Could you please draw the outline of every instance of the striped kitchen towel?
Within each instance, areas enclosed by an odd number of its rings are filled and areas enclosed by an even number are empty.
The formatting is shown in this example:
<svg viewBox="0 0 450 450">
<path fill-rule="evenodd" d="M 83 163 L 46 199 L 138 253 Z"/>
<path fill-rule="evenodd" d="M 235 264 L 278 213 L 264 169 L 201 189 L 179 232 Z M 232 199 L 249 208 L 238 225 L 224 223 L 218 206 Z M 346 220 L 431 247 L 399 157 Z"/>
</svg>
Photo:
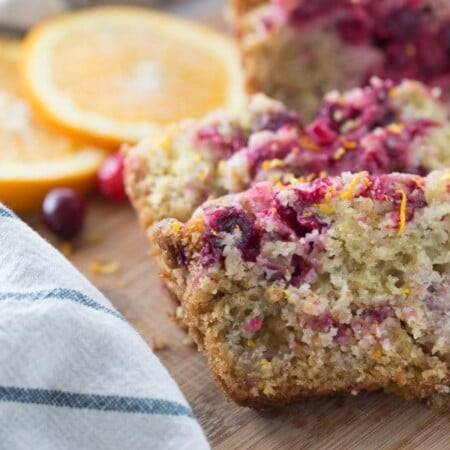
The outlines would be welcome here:
<svg viewBox="0 0 450 450">
<path fill-rule="evenodd" d="M 60 254 L 6 208 L 0 206 L 0 449 L 10 450 L 97 449 L 177 449 L 205 450 L 209 447 L 202 431 L 189 406 L 175 383 L 142 339 L 130 325 L 94 287 Z"/>
</svg>

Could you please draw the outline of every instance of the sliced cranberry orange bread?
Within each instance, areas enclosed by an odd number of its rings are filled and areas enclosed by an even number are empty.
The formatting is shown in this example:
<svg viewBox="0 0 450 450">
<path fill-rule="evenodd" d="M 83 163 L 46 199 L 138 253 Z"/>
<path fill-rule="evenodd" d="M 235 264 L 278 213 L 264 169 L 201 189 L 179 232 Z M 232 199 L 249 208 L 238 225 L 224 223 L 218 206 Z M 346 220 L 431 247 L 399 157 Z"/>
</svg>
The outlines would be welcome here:
<svg viewBox="0 0 450 450">
<path fill-rule="evenodd" d="M 371 175 L 365 172 L 304 182 L 292 180 L 277 187 L 267 182 L 256 184 L 247 191 L 205 202 L 187 223 L 166 219 L 153 227 L 152 238 L 167 287 L 181 300 L 185 322 L 192 337 L 207 357 L 212 374 L 231 399 L 242 405 L 261 406 L 291 402 L 299 398 L 382 389 L 410 398 L 427 398 L 439 393 L 448 399 L 450 380 L 450 170 L 433 172 L 426 177 L 405 174 Z"/>
<path fill-rule="evenodd" d="M 173 217 L 183 221 L 188 219 L 197 206 L 209 198 L 246 189 L 253 183 L 266 180 L 277 182 L 300 176 L 310 179 L 321 176 L 336 175 L 344 171 L 368 170 L 372 174 L 396 171 L 425 174 L 434 169 L 450 166 L 450 129 L 446 110 L 433 93 L 420 83 L 406 80 L 398 85 L 374 78 L 365 89 L 354 89 L 345 93 L 332 92 L 325 96 L 319 112 L 310 124 L 304 125 L 295 113 L 285 108 L 282 104 L 261 96 L 255 96 L 240 117 L 232 117 L 224 113 L 217 112 L 199 121 L 191 121 L 175 127 L 158 143 L 148 139 L 129 151 L 126 161 L 126 188 L 145 228 L 163 217 Z"/>
<path fill-rule="evenodd" d="M 197 206 L 210 197 L 216 197 L 226 192 L 217 179 L 217 166 L 220 161 L 226 161 L 234 154 L 247 146 L 250 136 L 262 130 L 275 131 L 283 127 L 302 128 L 302 124 L 298 114 L 288 110 L 280 103 L 258 95 L 251 100 L 244 111 L 239 115 L 228 114 L 217 110 L 200 120 L 188 120 L 170 127 L 165 135 L 160 140 L 146 139 L 127 151 L 125 162 L 125 181 L 127 192 L 139 216 L 141 224 L 145 227 L 165 217 L 174 217 L 186 221 Z"/>
<path fill-rule="evenodd" d="M 443 88 L 448 92 L 450 85 L 450 2 L 443 0 L 265 0 L 258 1 L 233 0 L 235 26 L 240 43 L 248 86 L 251 92 L 263 92 L 281 100 L 310 116 L 316 109 L 323 94 L 333 88 L 345 89 L 363 84 L 373 75 L 398 81 L 404 78 L 415 78 Z"/>
</svg>

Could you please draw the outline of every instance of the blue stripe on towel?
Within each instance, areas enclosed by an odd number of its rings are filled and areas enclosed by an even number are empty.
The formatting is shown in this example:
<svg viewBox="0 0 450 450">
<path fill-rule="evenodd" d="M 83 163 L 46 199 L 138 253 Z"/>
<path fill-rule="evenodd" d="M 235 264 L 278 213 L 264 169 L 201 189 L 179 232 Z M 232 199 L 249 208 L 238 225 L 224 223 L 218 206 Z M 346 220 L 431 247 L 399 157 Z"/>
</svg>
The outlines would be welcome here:
<svg viewBox="0 0 450 450">
<path fill-rule="evenodd" d="M 28 388 L 8 387 L 0 386 L 0 401 L 7 402 L 13 402 L 37 405 L 44 405 L 56 407 L 64 407 L 78 409 L 83 409 L 114 412 L 179 416 L 186 416 L 194 419 L 192 411 L 187 407 L 176 402 L 161 399 L 151 398 L 128 397 L 92 394 L 71 393 L 62 391 L 41 389 Z"/>
<path fill-rule="evenodd" d="M 111 315 L 123 320 L 125 320 L 118 312 L 102 305 L 86 295 L 76 290 L 65 288 L 53 288 L 55 289 L 26 292 L 4 292 L 0 291 L 0 300 L 21 300 L 36 301 L 52 299 L 61 299 L 77 303 L 85 306 Z"/>
<path fill-rule="evenodd" d="M 5 207 L 1 205 L 0 206 L 0 217 L 13 218 L 17 217 L 10 211 L 10 210 Z"/>
</svg>

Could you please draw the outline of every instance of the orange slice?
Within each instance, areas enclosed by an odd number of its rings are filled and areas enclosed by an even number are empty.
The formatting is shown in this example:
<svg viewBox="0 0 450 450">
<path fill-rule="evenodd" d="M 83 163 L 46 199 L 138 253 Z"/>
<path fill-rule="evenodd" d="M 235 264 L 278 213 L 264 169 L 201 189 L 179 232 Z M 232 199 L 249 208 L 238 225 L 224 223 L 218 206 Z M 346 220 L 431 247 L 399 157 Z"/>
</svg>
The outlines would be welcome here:
<svg viewBox="0 0 450 450">
<path fill-rule="evenodd" d="M 198 117 L 217 107 L 239 108 L 244 97 L 238 53 L 233 41 L 226 36 L 200 25 L 165 14 L 132 7 L 103 7 L 64 14 L 39 25 L 26 36 L 22 65 L 22 78 L 26 91 L 38 114 L 60 129 L 82 138 L 113 145 L 123 142 L 133 142 L 161 131 L 168 123 L 189 117 Z"/>
<path fill-rule="evenodd" d="M 84 194 L 93 186 L 97 170 L 105 155 L 103 151 L 96 148 L 77 145 L 74 141 L 43 126 L 36 121 L 28 104 L 21 95 L 18 79 L 21 45 L 19 41 L 1 39 L 0 44 L 0 200 L 17 211 L 25 211 L 39 207 L 45 194 L 54 187 L 65 186 L 73 188 Z"/>
</svg>

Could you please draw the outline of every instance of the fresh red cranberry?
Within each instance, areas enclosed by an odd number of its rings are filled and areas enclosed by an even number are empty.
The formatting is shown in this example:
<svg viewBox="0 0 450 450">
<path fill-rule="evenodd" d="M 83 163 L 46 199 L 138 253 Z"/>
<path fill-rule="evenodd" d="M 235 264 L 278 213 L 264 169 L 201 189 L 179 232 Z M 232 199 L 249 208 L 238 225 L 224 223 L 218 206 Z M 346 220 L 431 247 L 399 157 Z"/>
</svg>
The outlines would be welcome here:
<svg viewBox="0 0 450 450">
<path fill-rule="evenodd" d="M 47 227 L 56 234 L 63 239 L 71 239 L 80 231 L 83 225 L 85 212 L 85 203 L 83 198 L 77 193 L 71 189 L 67 188 L 56 188 L 49 192 L 44 199 L 42 206 L 42 218 Z"/>
<path fill-rule="evenodd" d="M 121 152 L 116 154 L 109 156 L 103 163 L 99 169 L 97 176 L 98 189 L 101 194 L 110 199 L 117 201 L 123 201 L 127 200 L 127 196 L 125 190 L 123 178 L 124 166 L 124 156 Z"/>
</svg>

